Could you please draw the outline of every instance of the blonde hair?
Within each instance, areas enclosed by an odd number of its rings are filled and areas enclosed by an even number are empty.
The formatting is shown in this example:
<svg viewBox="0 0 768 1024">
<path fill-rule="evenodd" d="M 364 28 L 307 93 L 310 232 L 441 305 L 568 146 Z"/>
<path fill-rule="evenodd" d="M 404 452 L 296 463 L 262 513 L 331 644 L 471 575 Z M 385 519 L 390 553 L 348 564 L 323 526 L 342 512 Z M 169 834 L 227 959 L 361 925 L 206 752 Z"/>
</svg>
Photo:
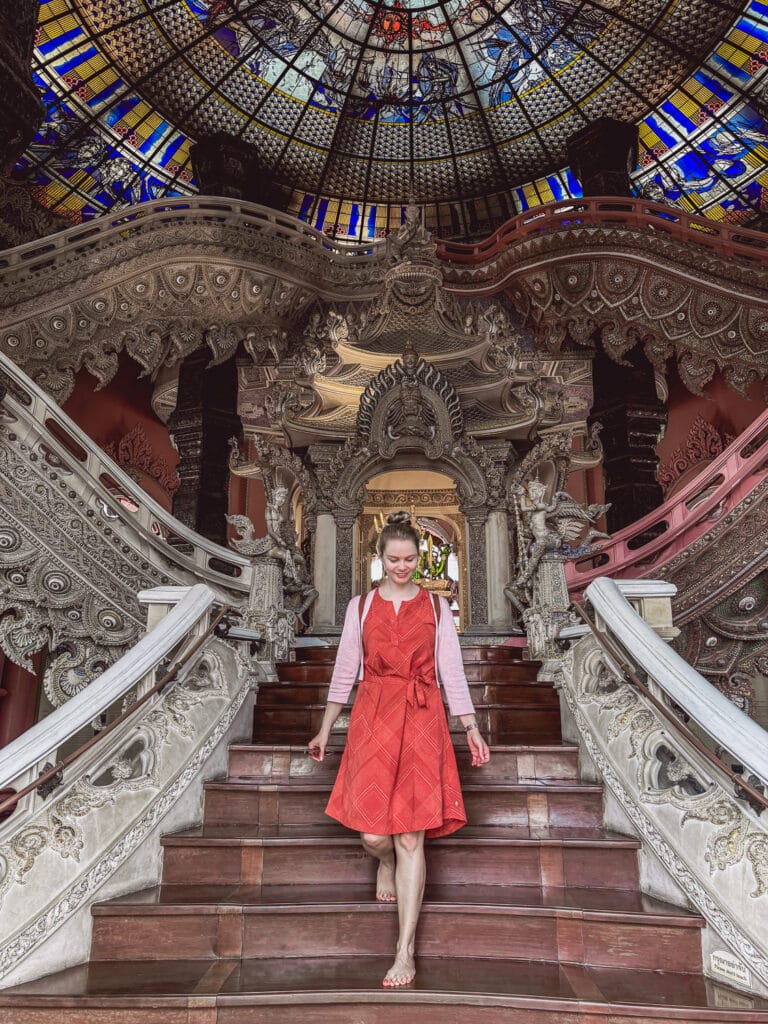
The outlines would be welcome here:
<svg viewBox="0 0 768 1024">
<path fill-rule="evenodd" d="M 406 511 L 398 511 L 387 516 L 387 524 L 382 530 L 379 536 L 377 545 L 379 554 L 383 556 L 387 543 L 394 540 L 411 541 L 415 546 L 418 553 L 421 538 L 418 530 L 412 525 L 410 514 Z"/>
</svg>

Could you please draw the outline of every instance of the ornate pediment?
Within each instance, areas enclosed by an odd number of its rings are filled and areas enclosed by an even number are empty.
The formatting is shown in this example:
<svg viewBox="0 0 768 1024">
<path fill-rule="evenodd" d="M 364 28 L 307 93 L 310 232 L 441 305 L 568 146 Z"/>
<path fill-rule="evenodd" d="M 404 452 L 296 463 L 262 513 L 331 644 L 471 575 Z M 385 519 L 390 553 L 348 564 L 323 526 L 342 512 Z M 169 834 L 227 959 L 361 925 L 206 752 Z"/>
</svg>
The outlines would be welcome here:
<svg viewBox="0 0 768 1024">
<path fill-rule="evenodd" d="M 367 444 L 374 439 L 383 454 L 393 454 L 398 448 L 411 447 L 417 442 L 426 449 L 430 457 L 437 457 L 440 451 L 460 438 L 464 429 L 463 414 L 457 393 L 444 374 L 418 354 L 410 344 L 405 350 L 402 357 L 380 372 L 366 387 L 360 399 L 356 428 L 358 439 Z"/>
</svg>

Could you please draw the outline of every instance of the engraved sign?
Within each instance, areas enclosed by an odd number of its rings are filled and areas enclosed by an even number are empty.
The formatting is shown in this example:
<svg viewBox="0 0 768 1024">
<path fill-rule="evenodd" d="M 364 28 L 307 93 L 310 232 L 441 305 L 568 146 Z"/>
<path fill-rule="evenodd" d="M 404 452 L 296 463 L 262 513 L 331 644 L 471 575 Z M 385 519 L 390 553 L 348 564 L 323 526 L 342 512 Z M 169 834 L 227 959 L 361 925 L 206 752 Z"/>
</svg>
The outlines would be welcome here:
<svg viewBox="0 0 768 1024">
<path fill-rule="evenodd" d="M 710 968 L 712 973 L 745 986 L 751 986 L 751 980 L 749 971 L 736 956 L 726 950 L 712 951 L 710 958 Z"/>
</svg>

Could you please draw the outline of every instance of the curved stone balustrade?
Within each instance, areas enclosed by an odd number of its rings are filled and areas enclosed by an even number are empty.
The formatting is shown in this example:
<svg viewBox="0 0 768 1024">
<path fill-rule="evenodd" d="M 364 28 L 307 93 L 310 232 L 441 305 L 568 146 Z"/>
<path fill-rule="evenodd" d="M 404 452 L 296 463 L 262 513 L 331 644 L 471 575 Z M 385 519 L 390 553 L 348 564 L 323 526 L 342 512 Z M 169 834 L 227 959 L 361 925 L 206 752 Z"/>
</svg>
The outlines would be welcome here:
<svg viewBox="0 0 768 1024">
<path fill-rule="evenodd" d="M 271 668 L 255 662 L 227 641 L 209 637 L 174 680 L 66 769 L 62 785 L 48 798 L 28 797 L 0 827 L 0 987 L 8 986 L 88 959 L 91 902 L 158 883 L 161 861 L 160 834 L 199 823 L 203 781 L 224 770 L 227 744 L 248 738 L 252 713 L 249 693 Z M 90 688 L 5 749 L 0 764 L 2 781 L 20 784 L 33 775 L 44 758 L 56 758 L 56 747 L 77 731 L 89 713 L 96 715 L 109 706 L 120 712 L 122 699 L 136 686 L 150 688 L 185 636 L 190 643 L 205 631 L 215 596 L 210 588 L 199 585 L 187 590 L 161 589 L 159 599 L 178 606 Z M 144 596 L 156 601 L 157 591 Z"/>
<path fill-rule="evenodd" d="M 744 257 L 749 260 L 768 261 L 768 236 L 763 232 L 715 222 L 708 218 L 687 213 L 679 208 L 645 200 L 612 196 L 574 199 L 549 203 L 517 215 L 509 220 L 491 235 L 477 243 L 438 241 L 438 254 L 450 263 L 466 265 L 490 264 L 511 245 L 525 238 L 549 231 L 581 225 L 614 223 L 662 231 L 676 238 L 715 249 L 720 255 Z"/>
<path fill-rule="evenodd" d="M 333 303 L 369 302 L 380 294 L 389 248 L 385 242 L 352 244 L 330 239 L 287 215 L 236 200 L 197 197 L 178 201 L 158 200 L 122 214 L 79 226 L 0 254 L 0 346 L 61 402 L 70 394 L 75 372 L 84 365 L 103 385 L 116 373 L 118 353 L 125 349 L 147 372 L 180 359 L 199 346 L 208 345 L 215 361 L 226 360 L 243 340 L 257 353 L 271 346 L 285 356 L 289 337 L 318 296 Z M 615 359 L 639 342 L 657 369 L 675 356 L 684 382 L 698 393 L 718 369 L 738 391 L 768 373 L 768 297 L 765 289 L 766 235 L 720 224 L 659 204 L 611 196 L 551 204 L 515 217 L 490 238 L 473 246 L 438 243 L 446 287 L 459 297 L 505 294 L 537 333 L 540 345 L 555 354 L 567 339 L 587 346 L 598 338 Z"/>
<path fill-rule="evenodd" d="M 0 646 L 16 663 L 30 667 L 30 655 L 47 644 L 50 659 L 43 684 L 52 705 L 62 704 L 132 645 L 145 630 L 145 617 L 138 605 L 136 593 L 159 585 L 207 583 L 224 603 L 244 604 L 260 570 L 250 560 L 210 542 L 185 527 L 147 495 L 5 356 L 0 355 L 0 384 L 9 390 L 0 404 L 0 561 L 5 585 L 0 595 Z"/>
<path fill-rule="evenodd" d="M 158 588 L 138 595 L 139 601 L 159 595 L 169 602 L 179 601 L 171 612 L 120 659 L 91 684 L 13 741 L 0 749 L 0 790 L 19 790 L 31 782 L 46 761 L 56 762 L 59 749 L 89 725 L 96 721 L 158 667 L 207 615 L 216 598 L 212 590 L 200 583 L 189 588 Z M 27 811 L 33 807 L 36 798 L 34 792 L 23 799 Z M 15 813 L 22 809 L 18 804 Z"/>
<path fill-rule="evenodd" d="M 555 354 L 567 340 L 588 346 L 599 339 L 608 354 L 617 360 L 638 343 L 660 373 L 670 358 L 675 358 L 682 381 L 697 395 L 718 370 L 735 390 L 744 394 L 756 379 L 768 376 L 768 294 L 765 287 L 765 265 L 768 254 L 768 236 L 760 232 L 722 226 L 663 205 L 611 196 L 551 204 L 514 218 L 489 239 L 475 246 L 443 245 L 440 252 L 454 261 L 446 265 L 446 285 L 454 294 L 508 294 L 528 323 L 535 328 L 541 345 Z"/>
<path fill-rule="evenodd" d="M 623 676 L 590 633 L 573 645 L 563 658 L 558 676 L 565 702 L 565 733 L 581 745 L 616 800 L 608 806 L 608 823 L 625 829 L 628 820 L 641 838 L 646 852 L 645 891 L 670 898 L 669 877 L 676 883 L 678 902 L 689 901 L 707 920 L 704 943 L 706 969 L 715 976 L 719 965 L 732 965 L 731 982 L 754 992 L 768 992 L 768 934 L 765 925 L 768 896 L 768 826 L 746 800 L 735 795 L 732 783 Z M 711 744 L 725 750 L 745 767 L 745 778 L 759 790 L 768 784 L 768 748 L 765 731 L 743 714 L 685 662 L 635 613 L 612 579 L 593 581 L 586 593 L 598 615 L 598 626 L 614 648 L 624 651 L 641 675 L 646 672 L 650 691 L 696 722 Z M 637 596 L 668 601 L 674 587 L 643 580 L 634 585 Z"/>
<path fill-rule="evenodd" d="M 566 577 L 571 593 L 577 597 L 593 580 L 606 575 L 616 579 L 660 574 L 662 567 L 710 530 L 714 521 L 721 518 L 737 506 L 765 479 L 768 460 L 768 410 L 765 411 L 721 454 L 679 491 L 655 510 L 600 544 L 598 554 L 566 564 Z"/>
</svg>

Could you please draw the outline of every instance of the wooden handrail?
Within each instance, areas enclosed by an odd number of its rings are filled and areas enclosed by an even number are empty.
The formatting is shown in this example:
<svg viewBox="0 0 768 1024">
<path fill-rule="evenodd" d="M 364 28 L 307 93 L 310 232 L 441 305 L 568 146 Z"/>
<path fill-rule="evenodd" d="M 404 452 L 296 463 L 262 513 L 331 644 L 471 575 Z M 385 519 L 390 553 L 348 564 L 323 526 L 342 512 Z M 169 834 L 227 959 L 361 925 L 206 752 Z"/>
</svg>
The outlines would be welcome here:
<svg viewBox="0 0 768 1024">
<path fill-rule="evenodd" d="M 239 614 L 239 611 L 231 606 L 224 606 L 216 615 L 208 627 L 179 661 L 175 663 L 155 685 L 132 704 L 108 725 L 56 764 L 48 769 L 32 782 L 0 802 L 0 815 L 17 804 L 21 799 L 34 790 L 39 790 L 92 747 L 121 724 L 152 697 L 174 679 L 216 629 L 222 620 L 229 614 Z"/>
<path fill-rule="evenodd" d="M 715 754 L 661 701 L 652 693 L 650 689 L 638 676 L 626 655 L 612 643 L 602 636 L 582 605 L 574 600 L 573 606 L 592 633 L 599 646 L 620 668 L 624 675 L 668 721 L 672 723 L 677 731 L 681 732 L 700 754 L 732 780 L 737 791 L 744 791 L 764 809 L 768 807 L 768 796 L 747 783 L 739 773 L 735 772 Z"/>
</svg>

